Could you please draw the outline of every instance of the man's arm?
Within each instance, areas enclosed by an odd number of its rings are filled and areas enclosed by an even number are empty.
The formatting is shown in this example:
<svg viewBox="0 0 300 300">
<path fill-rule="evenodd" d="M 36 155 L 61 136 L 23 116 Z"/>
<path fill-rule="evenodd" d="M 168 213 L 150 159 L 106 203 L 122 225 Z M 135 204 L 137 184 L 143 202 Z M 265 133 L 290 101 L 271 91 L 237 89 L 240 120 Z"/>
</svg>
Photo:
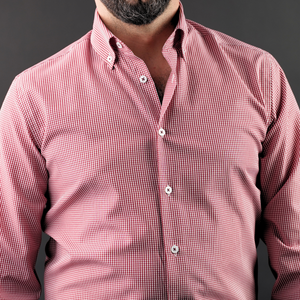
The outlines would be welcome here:
<svg viewBox="0 0 300 300">
<path fill-rule="evenodd" d="M 272 299 L 291 300 L 300 299 L 300 160 L 300 114 L 298 106 L 285 76 L 278 63 L 270 56 L 271 67 L 270 82 L 271 108 L 270 123 L 266 138 L 263 144 L 263 152 L 261 158 L 260 180 L 262 192 L 263 214 L 264 231 L 263 238 L 267 246 L 270 260 L 270 265 L 276 277 L 276 281 L 272 293 Z"/>
<path fill-rule="evenodd" d="M 46 202 L 47 178 L 46 163 L 40 152 L 38 146 L 41 142 L 43 132 L 42 119 L 38 114 L 39 108 L 30 100 L 31 96 L 25 93 L 17 79 L 13 83 L 2 106 L 0 113 L 0 227 L 0 299 L 4 300 L 19 299 L 39 299 L 40 293 L 40 284 L 36 276 L 34 269 L 41 238 L 41 218 Z"/>
</svg>

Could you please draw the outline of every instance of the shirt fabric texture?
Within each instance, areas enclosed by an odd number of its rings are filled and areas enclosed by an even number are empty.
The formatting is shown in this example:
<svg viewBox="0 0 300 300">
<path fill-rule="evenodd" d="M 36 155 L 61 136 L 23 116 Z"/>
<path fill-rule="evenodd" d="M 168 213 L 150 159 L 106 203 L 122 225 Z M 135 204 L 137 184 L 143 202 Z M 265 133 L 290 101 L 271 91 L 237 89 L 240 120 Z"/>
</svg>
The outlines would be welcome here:
<svg viewBox="0 0 300 300">
<path fill-rule="evenodd" d="M 92 31 L 60 52 L 18 75 L 12 83 L 0 113 L 0 299 L 39 299 L 40 287 L 34 268 L 43 230 L 51 237 L 46 249 L 45 296 L 46 300 L 95 299 L 174 299 L 247 300 L 256 299 L 257 245 L 260 237 L 267 243 L 271 266 L 276 277 L 271 299 L 300 300 L 300 178 L 299 155 L 300 113 L 295 99 L 282 69 L 269 53 L 186 19 L 180 3 L 179 23 L 163 47 L 163 54 L 172 69 L 161 106 L 154 82 L 144 62 L 133 54 L 129 48 L 106 28 L 96 12 Z"/>
</svg>

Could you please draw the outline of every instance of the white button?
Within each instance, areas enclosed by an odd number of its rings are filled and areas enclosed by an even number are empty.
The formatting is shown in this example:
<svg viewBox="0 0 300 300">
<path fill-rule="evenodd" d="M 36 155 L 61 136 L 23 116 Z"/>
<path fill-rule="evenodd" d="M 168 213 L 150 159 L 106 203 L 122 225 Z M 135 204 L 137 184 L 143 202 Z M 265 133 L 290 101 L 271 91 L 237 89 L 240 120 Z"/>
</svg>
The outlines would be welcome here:
<svg viewBox="0 0 300 300">
<path fill-rule="evenodd" d="M 172 188 L 169 186 L 168 185 L 165 189 L 166 194 L 170 195 L 172 192 Z"/>
<path fill-rule="evenodd" d="M 146 83 L 148 79 L 147 78 L 146 76 L 142 75 L 140 78 L 140 82 L 142 83 Z"/>
<path fill-rule="evenodd" d="M 116 43 L 116 44 L 118 48 L 122 48 L 122 44 L 119 42 Z"/>
<path fill-rule="evenodd" d="M 177 245 L 173 245 L 171 248 L 171 252 L 174 254 L 177 254 L 179 251 L 179 247 Z"/>
<path fill-rule="evenodd" d="M 159 128 L 159 135 L 163 138 L 165 136 L 166 132 L 162 127 L 160 130 Z"/>
<path fill-rule="evenodd" d="M 108 62 L 112 62 L 113 58 L 112 56 L 108 56 L 107 59 Z"/>
</svg>

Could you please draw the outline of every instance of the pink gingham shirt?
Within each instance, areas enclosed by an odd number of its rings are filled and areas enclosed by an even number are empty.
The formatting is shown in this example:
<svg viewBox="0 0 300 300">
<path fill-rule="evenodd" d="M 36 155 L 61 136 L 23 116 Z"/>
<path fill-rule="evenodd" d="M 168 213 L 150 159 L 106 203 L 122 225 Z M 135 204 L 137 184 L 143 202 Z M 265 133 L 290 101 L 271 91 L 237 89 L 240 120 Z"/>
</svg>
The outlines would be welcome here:
<svg viewBox="0 0 300 300">
<path fill-rule="evenodd" d="M 51 237 L 46 250 L 45 295 L 46 300 L 143 299 L 152 300 L 207 299 L 250 300 L 256 298 L 256 247 L 260 236 L 267 243 L 272 268 L 277 276 L 271 299 L 300 299 L 300 172 L 299 162 L 300 142 L 300 113 L 296 102 L 283 72 L 273 57 L 264 51 L 185 19 L 181 5 L 179 23 L 163 48 L 163 54 L 172 68 L 161 106 L 153 80 L 144 62 L 133 54 L 124 43 L 109 33 L 96 12 L 93 30 L 67 48 L 16 77 L 2 106 L 0 117 L 0 173 L 0 299 L 39 299 L 40 289 L 34 267 L 43 229 Z"/>
</svg>

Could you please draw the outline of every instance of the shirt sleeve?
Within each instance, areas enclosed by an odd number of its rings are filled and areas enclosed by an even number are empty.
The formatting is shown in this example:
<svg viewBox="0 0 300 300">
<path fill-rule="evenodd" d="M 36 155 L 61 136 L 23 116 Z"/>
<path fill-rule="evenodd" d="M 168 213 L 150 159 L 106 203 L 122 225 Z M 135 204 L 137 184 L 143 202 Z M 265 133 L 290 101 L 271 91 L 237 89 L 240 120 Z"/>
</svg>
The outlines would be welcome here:
<svg viewBox="0 0 300 300">
<path fill-rule="evenodd" d="M 262 196 L 262 202 L 263 212 L 262 216 L 263 226 L 263 239 L 267 246 L 268 250 L 270 266 L 275 276 L 276 281 L 272 291 L 272 299 L 291 300 L 300 299 L 300 165 L 299 161 L 300 153 L 300 114 L 298 106 L 284 73 L 274 58 L 269 57 L 270 61 L 271 69 L 269 80 L 270 86 L 271 109 L 269 127 L 263 145 L 263 151 L 261 155 L 260 166 L 260 180 Z"/>
<path fill-rule="evenodd" d="M 42 135 L 41 117 L 36 114 L 39 109 L 30 102 L 30 95 L 25 93 L 16 79 L 15 79 L 3 103 L 0 113 L 0 229 L 0 299 L 4 300 L 19 299 L 39 299 L 41 288 L 34 269 L 42 235 L 41 222 L 44 208 L 46 204 L 47 174 L 45 161 L 38 146 Z"/>
</svg>

